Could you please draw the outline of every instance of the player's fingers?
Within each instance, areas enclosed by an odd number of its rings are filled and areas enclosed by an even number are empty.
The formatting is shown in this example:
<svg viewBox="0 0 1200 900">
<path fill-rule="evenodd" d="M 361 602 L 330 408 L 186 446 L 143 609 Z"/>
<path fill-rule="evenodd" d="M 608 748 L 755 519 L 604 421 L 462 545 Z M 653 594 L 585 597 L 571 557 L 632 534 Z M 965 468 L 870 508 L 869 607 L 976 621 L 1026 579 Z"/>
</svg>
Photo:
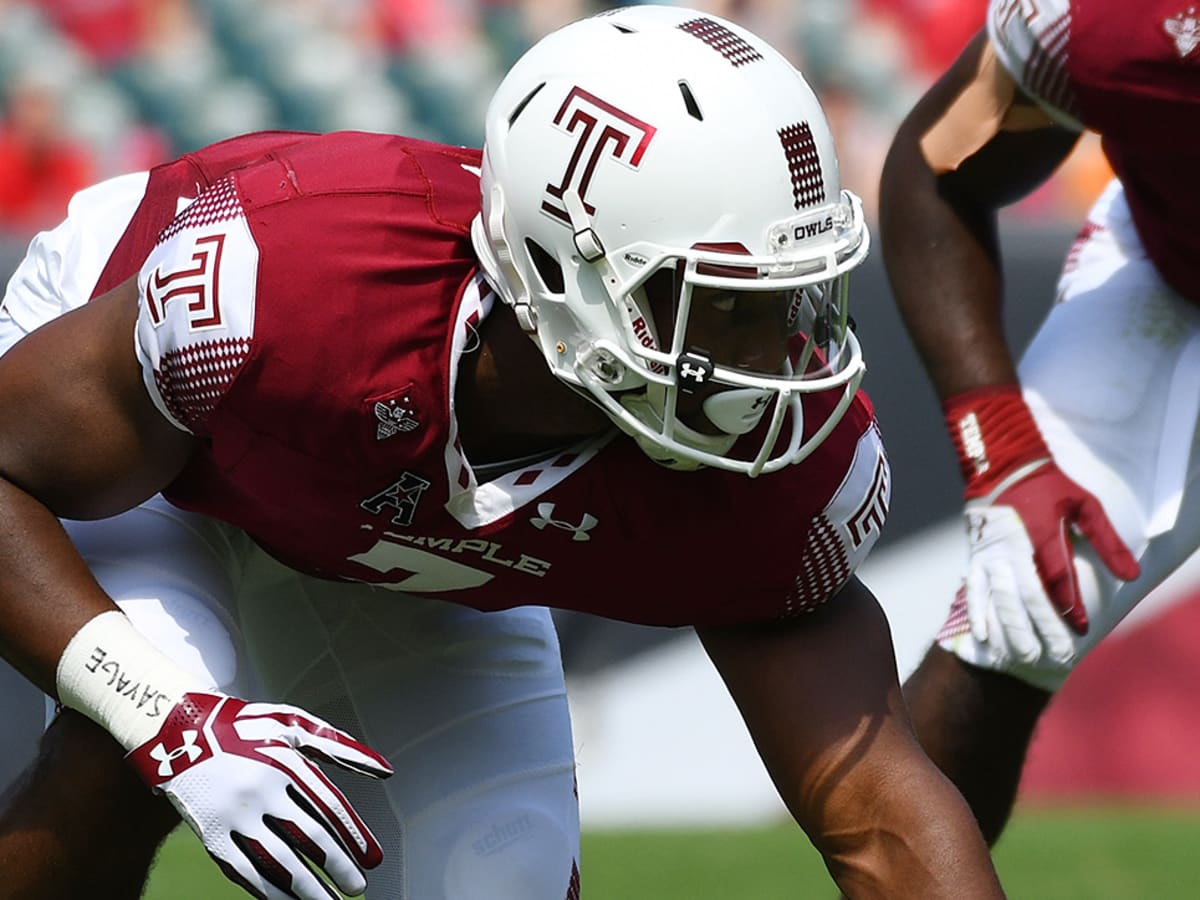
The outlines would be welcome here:
<svg viewBox="0 0 1200 900">
<path fill-rule="evenodd" d="M 1119 536 L 1096 497 L 1088 496 L 1079 505 L 1076 522 L 1079 529 L 1092 545 L 1109 570 L 1118 578 L 1124 581 L 1134 581 L 1140 574 L 1140 564 Z"/>
<path fill-rule="evenodd" d="M 366 881 L 362 869 L 350 854 L 339 834 L 330 828 L 323 818 L 297 788 L 289 786 L 287 793 L 294 803 L 311 821 L 312 827 L 305 829 L 306 837 L 316 844 L 316 848 L 303 849 L 307 856 L 310 850 L 321 853 L 323 857 L 319 864 L 343 893 L 356 896 L 366 889 Z M 364 868 L 372 868 L 379 863 L 371 859 L 371 865 Z M 315 862 L 316 857 L 309 855 Z"/>
<path fill-rule="evenodd" d="M 386 758 L 344 732 L 335 729 L 307 734 L 296 744 L 300 751 L 311 758 L 316 758 L 333 763 L 354 772 L 376 778 L 386 778 L 394 774 L 394 770 Z"/>
<path fill-rule="evenodd" d="M 230 847 L 231 858 L 226 858 L 210 850 L 209 855 L 226 879 L 239 887 L 249 895 L 260 900 L 278 900 L 283 895 L 267 881 L 263 877 L 236 848 Z"/>
<path fill-rule="evenodd" d="M 266 889 L 267 899 L 286 898 L 293 900 L 338 900 L 337 894 L 314 874 L 288 844 L 272 831 L 263 829 L 253 836 L 235 832 L 231 834 L 231 840 L 261 878 L 260 886 Z"/>
<path fill-rule="evenodd" d="M 386 758 L 340 729 L 298 707 L 282 704 L 246 703 L 238 716 L 236 724 L 238 736 L 247 741 L 270 741 L 283 739 L 295 748 L 306 748 L 305 752 L 353 771 L 379 778 L 385 778 L 395 773 Z"/>
<path fill-rule="evenodd" d="M 1044 537 L 1034 549 L 1034 561 L 1046 591 L 1056 609 L 1072 630 L 1081 635 L 1086 634 L 1088 629 L 1087 613 L 1080 595 L 1065 521 L 1060 521 L 1057 529 Z"/>
<path fill-rule="evenodd" d="M 259 900 L 296 900 L 296 895 L 274 883 L 261 869 L 270 870 L 279 864 L 258 841 L 248 840 L 238 833 L 232 833 L 220 853 L 209 850 L 210 856 L 226 878 Z"/>
<path fill-rule="evenodd" d="M 967 616 L 973 638 L 983 644 L 988 640 L 989 634 L 987 610 L 989 601 L 987 590 L 987 577 L 981 566 L 972 565 L 958 591 L 955 603 L 960 601 L 965 604 Z"/>
<path fill-rule="evenodd" d="M 997 560 L 996 564 L 989 567 L 989 589 L 992 595 L 991 604 L 999 629 L 1013 656 L 1023 663 L 1033 663 L 1040 657 L 1042 649 L 1025 606 L 1025 599 L 1020 592 L 1020 581 L 1011 563 L 1006 560 Z"/>
<path fill-rule="evenodd" d="M 1016 573 L 1019 583 L 1018 588 L 1025 601 L 1024 606 L 1041 647 L 1044 656 L 1059 663 L 1067 663 L 1075 657 L 1075 645 L 1071 630 L 1047 594 L 1038 573 L 1032 565 L 1017 568 Z"/>
<path fill-rule="evenodd" d="M 341 844 L 345 846 L 358 866 L 365 869 L 375 868 L 382 861 L 383 851 L 377 839 L 343 794 L 317 766 L 288 745 L 259 747 L 257 752 L 270 757 L 290 774 L 295 790 L 308 804 L 307 812 L 331 831 Z"/>
<path fill-rule="evenodd" d="M 354 896 L 361 894 L 366 888 L 366 879 L 341 845 L 320 821 L 312 818 L 305 801 L 289 788 L 289 793 L 303 812 L 296 815 L 293 820 L 268 815 L 263 817 L 264 824 L 282 840 L 313 863 L 320 870 L 326 873 L 342 893 Z"/>
</svg>

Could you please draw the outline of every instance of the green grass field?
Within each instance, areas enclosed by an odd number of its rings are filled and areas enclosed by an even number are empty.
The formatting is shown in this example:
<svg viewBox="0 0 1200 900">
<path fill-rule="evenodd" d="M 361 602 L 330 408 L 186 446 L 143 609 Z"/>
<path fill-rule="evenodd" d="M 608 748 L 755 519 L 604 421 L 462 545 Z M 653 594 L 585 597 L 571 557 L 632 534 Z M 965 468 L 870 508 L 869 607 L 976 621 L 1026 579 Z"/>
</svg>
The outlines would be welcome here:
<svg viewBox="0 0 1200 900">
<path fill-rule="evenodd" d="M 997 865 L 1009 897 L 1030 900 L 1195 900 L 1200 897 L 1200 811 L 1141 808 L 1090 807 L 1065 810 L 1022 810 L 996 850 Z M 583 836 L 583 896 L 588 900 L 786 900 L 811 897 L 833 900 L 836 895 L 818 857 L 796 828 L 782 827 L 736 830 L 588 832 Z M 146 895 L 147 900 L 244 900 L 245 895 L 224 882 L 189 831 L 177 831 L 162 852 Z"/>
</svg>

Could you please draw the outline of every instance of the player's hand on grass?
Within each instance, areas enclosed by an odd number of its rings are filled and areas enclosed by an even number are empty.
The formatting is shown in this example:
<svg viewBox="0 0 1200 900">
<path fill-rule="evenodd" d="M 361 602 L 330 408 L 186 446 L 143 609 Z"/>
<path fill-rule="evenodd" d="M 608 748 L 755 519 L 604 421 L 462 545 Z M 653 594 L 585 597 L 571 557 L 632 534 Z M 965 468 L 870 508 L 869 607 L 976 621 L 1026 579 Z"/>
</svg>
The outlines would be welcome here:
<svg viewBox="0 0 1200 900">
<path fill-rule="evenodd" d="M 367 886 L 363 870 L 377 866 L 383 857 L 379 843 L 342 794 L 312 761 L 318 759 L 377 779 L 389 776 L 393 770 L 383 757 L 340 730 L 298 708 L 282 704 L 246 702 L 217 692 L 188 692 L 172 710 L 156 735 L 128 754 L 133 766 L 151 787 L 166 794 L 226 876 L 253 895 L 268 900 L 336 900 L 337 894 L 307 866 L 307 858 L 345 894 L 361 895 Z"/>
</svg>

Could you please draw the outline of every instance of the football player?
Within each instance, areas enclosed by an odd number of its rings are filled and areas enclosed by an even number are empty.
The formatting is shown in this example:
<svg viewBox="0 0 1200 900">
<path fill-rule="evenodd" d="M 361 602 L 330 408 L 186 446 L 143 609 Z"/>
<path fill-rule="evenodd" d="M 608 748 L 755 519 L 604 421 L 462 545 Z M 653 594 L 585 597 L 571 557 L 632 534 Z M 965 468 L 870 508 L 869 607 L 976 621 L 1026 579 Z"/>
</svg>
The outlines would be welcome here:
<svg viewBox="0 0 1200 900">
<path fill-rule="evenodd" d="M 1198 461 L 1194 448 L 1200 375 L 1200 237 L 1192 222 L 1197 184 L 1194 137 L 1200 23 L 1187 5 L 1167 0 L 1128 4 L 1103 0 L 991 0 L 985 29 L 915 107 L 896 135 L 882 177 L 881 224 L 886 263 L 895 297 L 942 403 L 965 479 L 969 569 L 934 645 L 905 687 L 921 743 L 966 794 L 989 840 L 994 841 L 1009 817 L 1031 733 L 1047 703 L 1075 666 L 1129 611 L 1200 545 L 1200 519 L 1193 514 Z M 996 211 L 1045 181 L 1073 148 L 1084 128 L 1098 132 L 1116 177 L 1096 201 L 1066 259 L 1052 307 L 1018 367 L 1001 329 L 1001 257 L 996 234 Z"/>
<path fill-rule="evenodd" d="M 853 573 L 880 533 L 891 479 L 869 402 L 857 389 L 864 363 L 847 314 L 847 277 L 869 250 L 860 202 L 841 188 L 829 127 L 807 83 L 772 47 L 732 23 L 676 7 L 639 6 L 575 23 L 543 39 L 514 66 L 489 106 L 484 152 L 377 134 L 258 134 L 233 139 L 79 194 L 63 226 L 36 239 L 3 303 L 12 346 L 0 360 L 0 630 L 5 656 L 62 706 L 0 824 L 6 895 L 137 897 L 157 842 L 182 816 L 228 877 L 259 898 L 326 898 L 338 890 L 393 900 L 577 898 L 580 890 L 573 750 L 559 654 L 546 604 L 657 626 L 695 626 L 742 712 L 782 796 L 848 896 L 999 897 L 988 851 L 963 799 L 921 751 L 906 720 L 884 615 Z"/>
</svg>

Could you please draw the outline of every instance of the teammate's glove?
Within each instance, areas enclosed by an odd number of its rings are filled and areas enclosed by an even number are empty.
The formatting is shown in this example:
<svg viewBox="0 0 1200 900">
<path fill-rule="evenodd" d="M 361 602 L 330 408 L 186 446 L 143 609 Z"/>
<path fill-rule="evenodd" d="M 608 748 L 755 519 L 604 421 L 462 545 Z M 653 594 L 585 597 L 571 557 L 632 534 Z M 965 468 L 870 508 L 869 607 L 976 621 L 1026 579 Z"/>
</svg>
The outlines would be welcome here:
<svg viewBox="0 0 1200 900">
<path fill-rule="evenodd" d="M 386 777 L 393 773 L 385 759 L 347 734 L 295 707 L 270 703 L 250 703 L 216 692 L 191 692 L 172 709 L 156 735 L 130 752 L 129 759 L 143 779 L 155 790 L 165 793 L 226 875 L 255 896 L 269 900 L 336 900 L 337 895 L 310 870 L 303 859 L 312 860 L 344 893 L 359 896 L 367 886 L 362 870 L 378 866 L 383 853 L 376 839 L 332 782 L 309 760 L 317 758 L 372 777 Z"/>
<path fill-rule="evenodd" d="M 944 406 L 948 427 L 955 441 L 966 483 L 967 517 L 971 556 L 966 584 L 966 600 L 973 633 L 978 640 L 1005 641 L 1018 658 L 1032 663 L 1044 650 L 1061 663 L 1069 661 L 1073 651 L 1070 636 L 1057 620 L 1061 617 L 1077 635 L 1087 633 L 1088 621 L 1075 573 L 1069 530 L 1076 530 L 1089 540 L 1106 566 L 1121 580 L 1134 580 L 1140 571 L 1137 561 L 1122 542 L 1096 498 L 1065 475 L 1054 462 L 1016 385 L 1003 385 L 970 391 L 947 400 Z"/>
</svg>

